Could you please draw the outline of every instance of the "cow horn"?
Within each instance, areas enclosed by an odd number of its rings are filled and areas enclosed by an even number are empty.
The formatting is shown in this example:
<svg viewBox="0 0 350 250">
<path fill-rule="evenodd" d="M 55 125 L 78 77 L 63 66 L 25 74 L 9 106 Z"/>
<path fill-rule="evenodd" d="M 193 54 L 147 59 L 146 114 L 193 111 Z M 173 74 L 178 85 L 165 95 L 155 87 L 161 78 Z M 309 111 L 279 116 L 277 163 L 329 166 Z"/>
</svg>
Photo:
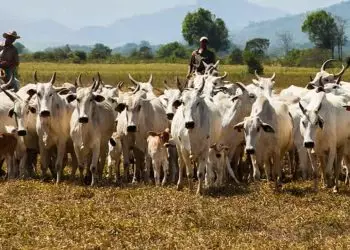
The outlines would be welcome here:
<svg viewBox="0 0 350 250">
<path fill-rule="evenodd" d="M 121 90 L 123 85 L 124 85 L 124 82 L 122 81 L 120 81 L 117 85 L 118 90 Z"/>
<path fill-rule="evenodd" d="M 131 81 L 134 85 L 139 85 L 137 81 L 131 76 L 131 74 L 128 75 L 128 76 Z"/>
<path fill-rule="evenodd" d="M 137 84 L 137 85 L 134 90 L 133 93 L 133 94 L 137 93 L 140 89 L 140 84 Z"/>
<path fill-rule="evenodd" d="M 325 61 L 321 67 L 321 72 L 324 72 L 326 68 L 326 66 L 331 62 L 336 60 L 334 59 L 330 59 L 326 61 Z"/>
<path fill-rule="evenodd" d="M 101 76 L 99 72 L 97 72 L 97 79 L 100 83 L 102 81 Z"/>
<path fill-rule="evenodd" d="M 3 90 L 4 89 L 9 89 L 9 88 L 11 85 L 13 81 L 14 77 L 14 73 L 10 75 L 12 76 L 11 77 L 8 82 L 4 84 L 1 86 Z"/>
<path fill-rule="evenodd" d="M 310 76 L 310 82 L 312 82 L 314 80 L 312 76 L 310 74 L 309 78 Z"/>
<path fill-rule="evenodd" d="M 167 90 L 171 88 L 167 85 L 167 81 L 165 79 L 163 83 L 164 83 L 165 90 L 166 88 Z"/>
<path fill-rule="evenodd" d="M 220 60 L 217 60 L 217 61 L 214 65 L 214 66 L 212 67 L 217 68 L 220 62 Z"/>
<path fill-rule="evenodd" d="M 342 76 L 341 74 L 337 79 L 336 84 L 339 85 L 340 85 L 341 80 Z"/>
<path fill-rule="evenodd" d="M 255 70 L 254 73 L 257 79 L 260 80 L 261 78 L 257 72 L 257 70 Z"/>
<path fill-rule="evenodd" d="M 76 87 L 81 87 L 82 85 L 81 79 L 82 75 L 82 73 L 80 73 L 75 81 L 75 87 L 78 88 Z"/>
<path fill-rule="evenodd" d="M 217 144 L 215 143 L 211 145 L 210 148 L 216 150 L 217 150 Z"/>
<path fill-rule="evenodd" d="M 54 72 L 51 78 L 50 83 L 53 85 L 55 83 L 56 79 L 56 72 Z"/>
<path fill-rule="evenodd" d="M 205 68 L 208 68 L 209 65 L 205 62 L 203 60 L 202 62 Z"/>
<path fill-rule="evenodd" d="M 153 80 L 153 75 L 151 74 L 149 79 L 148 82 L 149 83 L 151 84 Z"/>
<path fill-rule="evenodd" d="M 243 92 L 248 92 L 246 88 L 243 83 L 239 82 L 235 82 L 234 84 L 236 84 L 242 91 Z"/>
<path fill-rule="evenodd" d="M 306 114 L 306 109 L 302 106 L 301 102 L 299 102 L 299 106 L 303 114 Z"/>
<path fill-rule="evenodd" d="M 9 97 L 11 101 L 15 102 L 17 99 L 16 97 L 11 94 L 11 93 L 6 90 L 7 89 L 2 86 L 0 86 L 1 90 Z"/>
<path fill-rule="evenodd" d="M 322 76 L 320 77 L 318 82 L 320 87 L 324 87 L 323 81 L 321 80 L 323 79 Z"/>
<path fill-rule="evenodd" d="M 205 84 L 205 80 L 203 77 L 202 82 L 199 88 L 197 93 L 198 93 L 199 96 L 202 92 L 204 88 Z"/>
<path fill-rule="evenodd" d="M 222 80 L 226 78 L 228 74 L 226 73 L 228 72 L 224 72 L 224 75 L 220 77 Z"/>
<path fill-rule="evenodd" d="M 179 92 L 183 92 L 184 88 L 179 79 L 177 75 L 176 78 L 177 88 L 181 91 Z"/>
<path fill-rule="evenodd" d="M 276 76 L 276 73 L 274 71 L 272 78 L 271 76 L 271 81 L 274 81 Z"/>
<path fill-rule="evenodd" d="M 37 84 L 39 82 L 37 76 L 37 72 L 35 69 L 33 76 L 34 83 Z"/>
</svg>

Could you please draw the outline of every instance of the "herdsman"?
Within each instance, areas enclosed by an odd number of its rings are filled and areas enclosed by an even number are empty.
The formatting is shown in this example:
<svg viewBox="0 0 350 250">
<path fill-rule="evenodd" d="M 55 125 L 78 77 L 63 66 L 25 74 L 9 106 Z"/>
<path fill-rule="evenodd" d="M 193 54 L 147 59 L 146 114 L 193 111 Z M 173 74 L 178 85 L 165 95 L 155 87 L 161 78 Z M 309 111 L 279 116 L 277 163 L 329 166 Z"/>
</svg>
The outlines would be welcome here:
<svg viewBox="0 0 350 250">
<path fill-rule="evenodd" d="M 1 45 L 0 43 L 0 69 L 3 69 L 5 72 L 5 76 L 3 80 L 6 82 L 11 79 L 11 75 L 15 73 L 17 68 L 19 64 L 19 57 L 18 52 L 16 48 L 13 44 L 15 40 L 20 38 L 20 36 L 18 36 L 16 31 L 9 31 L 11 32 L 7 32 L 3 33 L 3 38 L 4 36 L 5 40 Z"/>
<path fill-rule="evenodd" d="M 208 64 L 214 64 L 215 62 L 215 54 L 211 51 L 208 48 L 208 38 L 206 37 L 201 37 L 200 40 L 200 47 L 196 50 L 192 52 L 192 55 L 189 64 L 187 76 L 187 79 L 191 78 L 191 77 L 194 72 L 203 73 L 204 73 L 205 68 L 203 62 L 203 61 Z"/>
</svg>

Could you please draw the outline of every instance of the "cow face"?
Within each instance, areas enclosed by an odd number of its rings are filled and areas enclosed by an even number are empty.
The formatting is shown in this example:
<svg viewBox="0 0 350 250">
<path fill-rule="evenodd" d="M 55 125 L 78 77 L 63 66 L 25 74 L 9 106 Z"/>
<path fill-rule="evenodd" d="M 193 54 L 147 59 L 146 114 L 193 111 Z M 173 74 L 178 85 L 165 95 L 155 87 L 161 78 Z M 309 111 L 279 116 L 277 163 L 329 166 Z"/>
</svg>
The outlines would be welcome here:
<svg viewBox="0 0 350 250">
<path fill-rule="evenodd" d="M 183 107 L 183 113 L 185 125 L 185 129 L 186 128 L 190 130 L 195 128 L 196 127 L 201 127 L 201 116 L 205 115 L 207 114 L 203 114 L 204 97 L 201 96 L 204 86 L 204 82 L 202 82 L 202 85 L 199 90 L 195 89 L 188 89 L 184 91 L 181 100 Z"/>
<path fill-rule="evenodd" d="M 127 124 L 127 132 L 133 133 L 138 131 L 139 129 L 140 123 L 139 121 L 144 112 L 145 107 L 148 103 L 150 101 L 146 99 L 146 92 L 144 91 L 138 91 L 133 95 L 131 95 L 125 98 L 125 102 L 126 101 L 124 105 L 126 114 Z"/>
<path fill-rule="evenodd" d="M 92 118 L 93 110 L 97 102 L 98 103 L 102 102 L 106 99 L 104 97 L 100 95 L 93 92 L 93 88 L 89 88 L 80 88 L 77 92 L 76 94 L 71 94 L 67 96 L 67 101 L 70 102 L 76 100 L 76 108 L 78 113 L 79 119 L 78 117 L 78 122 L 84 124 L 88 123 Z"/>
<path fill-rule="evenodd" d="M 253 79 L 253 83 L 258 89 L 261 94 L 265 96 L 271 97 L 272 95 L 272 91 L 275 84 L 275 76 L 276 76 L 275 72 L 271 78 L 260 77 L 255 70 L 255 74 L 257 79 Z"/>
<path fill-rule="evenodd" d="M 167 89 L 164 91 L 164 95 L 160 98 L 166 112 L 167 117 L 170 122 L 173 118 L 177 109 L 181 104 L 180 97 L 181 99 L 181 94 L 180 90 L 176 89 Z"/>
<path fill-rule="evenodd" d="M 314 79 L 311 79 L 310 83 L 307 85 L 310 86 L 319 87 L 329 83 L 335 83 L 339 77 L 341 77 L 344 73 L 346 69 L 344 65 L 342 65 L 342 69 L 339 73 L 333 74 L 327 72 L 326 69 L 327 65 L 331 63 L 335 59 L 330 59 L 326 61 L 325 61 L 321 67 L 320 72 L 317 73 Z"/>
<path fill-rule="evenodd" d="M 314 148 L 315 146 L 315 141 L 316 135 L 319 130 L 324 128 L 324 121 L 322 117 L 318 114 L 320 109 L 321 109 L 321 104 L 318 109 L 314 110 L 307 110 L 303 107 L 301 103 L 299 103 L 299 106 L 303 114 L 302 118 L 300 120 L 300 131 L 304 138 L 304 147 L 310 149 Z"/>
<path fill-rule="evenodd" d="M 246 117 L 244 121 L 234 126 L 234 130 L 235 129 L 239 132 L 243 131 L 244 129 L 245 136 L 246 146 L 245 150 L 247 154 L 255 154 L 257 142 L 259 141 L 262 134 L 263 133 L 275 133 L 274 128 L 270 125 L 266 123 L 265 123 L 258 117 Z"/>
<path fill-rule="evenodd" d="M 13 106 L 9 111 L 8 113 L 9 117 L 14 118 L 16 123 L 17 127 L 15 128 L 19 136 L 25 136 L 27 133 L 27 131 L 24 124 L 27 119 L 28 113 L 31 112 L 35 113 L 36 109 L 30 106 L 29 103 L 30 100 L 34 94 L 33 91 L 28 97 L 26 100 L 22 100 L 18 95 L 5 89 L 2 89 L 5 94 L 13 101 Z"/>
</svg>

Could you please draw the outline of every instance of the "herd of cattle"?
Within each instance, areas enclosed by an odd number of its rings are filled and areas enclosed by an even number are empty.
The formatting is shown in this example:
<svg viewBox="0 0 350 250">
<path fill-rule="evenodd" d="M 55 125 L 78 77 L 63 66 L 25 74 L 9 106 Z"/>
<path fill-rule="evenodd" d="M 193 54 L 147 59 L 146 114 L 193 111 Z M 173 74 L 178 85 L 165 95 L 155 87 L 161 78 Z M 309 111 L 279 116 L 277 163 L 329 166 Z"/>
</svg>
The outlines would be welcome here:
<svg viewBox="0 0 350 250">
<path fill-rule="evenodd" d="M 83 86 L 80 74 L 74 84 L 66 83 L 55 87 L 56 72 L 49 82 L 40 82 L 34 72 L 34 83 L 29 83 L 18 89 L 18 80 L 13 78 L 7 83 L 0 86 L 0 156 L 7 161 L 7 179 L 30 177 L 33 173 L 39 153 L 42 178 L 48 177 L 48 169 L 57 183 L 62 182 L 63 168 L 70 162 L 73 179 L 78 168 L 81 180 L 95 186 L 102 180 L 106 161 L 108 178 L 117 182 L 140 181 L 150 182 L 154 180 L 156 185 L 163 185 L 169 182 L 177 182 L 177 189 L 183 189 L 183 177 L 187 176 L 189 187 L 193 188 L 193 176 L 196 170 L 198 181 L 197 193 L 202 194 L 204 187 L 221 187 L 232 181 L 237 182 L 259 180 L 263 174 L 268 181 L 273 180 L 278 191 L 281 187 L 283 168 L 287 166 L 294 177 L 314 178 L 314 189 L 318 187 L 318 165 L 321 169 L 323 184 L 337 192 L 340 172 L 344 168 L 347 182 L 349 182 L 350 152 L 350 84 L 341 80 L 350 63 L 337 74 L 329 74 L 325 68 L 333 60 L 328 60 L 322 66 L 320 71 L 304 88 L 291 86 L 277 94 L 274 89 L 275 74 L 270 78 L 261 77 L 256 73 L 252 84 L 232 83 L 225 80 L 227 73 L 220 77 L 217 64 L 207 66 L 204 74 L 195 73 L 192 79 L 183 84 L 176 78 L 176 88 L 172 88 L 164 81 L 165 90 L 160 96 L 156 96 L 151 77 L 148 82 L 139 82 L 128 75 L 133 85 L 125 92 L 122 82 L 115 86 L 106 85 L 99 74 L 89 87 Z M 123 178 L 119 169 L 123 161 Z"/>
</svg>

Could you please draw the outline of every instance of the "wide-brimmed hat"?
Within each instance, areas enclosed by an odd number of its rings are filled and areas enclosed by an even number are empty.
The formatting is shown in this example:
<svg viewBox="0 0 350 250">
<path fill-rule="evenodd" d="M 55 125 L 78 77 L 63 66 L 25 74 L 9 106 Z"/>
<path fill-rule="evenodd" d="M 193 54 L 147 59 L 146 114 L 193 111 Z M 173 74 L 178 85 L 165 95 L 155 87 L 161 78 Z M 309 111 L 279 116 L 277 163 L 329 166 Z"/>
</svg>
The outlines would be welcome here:
<svg viewBox="0 0 350 250">
<path fill-rule="evenodd" d="M 16 31 L 11 31 L 3 33 L 3 37 L 6 38 L 10 36 L 11 37 L 15 37 L 13 38 L 18 39 L 21 37 L 19 36 L 18 36 Z"/>
<path fill-rule="evenodd" d="M 200 42 L 204 41 L 205 39 L 208 43 L 208 38 L 204 36 L 200 38 Z"/>
</svg>

